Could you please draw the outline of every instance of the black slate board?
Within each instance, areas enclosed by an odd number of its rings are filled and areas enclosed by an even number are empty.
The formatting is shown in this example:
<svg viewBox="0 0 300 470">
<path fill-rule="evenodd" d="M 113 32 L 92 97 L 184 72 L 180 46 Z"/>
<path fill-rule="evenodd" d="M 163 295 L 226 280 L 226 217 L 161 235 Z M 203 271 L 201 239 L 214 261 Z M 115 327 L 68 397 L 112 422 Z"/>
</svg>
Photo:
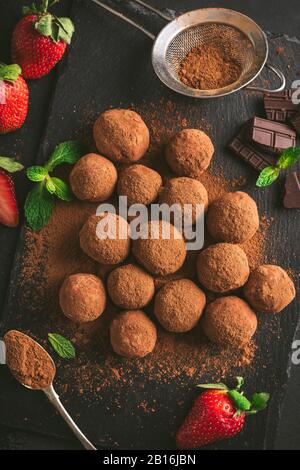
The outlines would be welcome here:
<svg viewBox="0 0 300 470">
<path fill-rule="evenodd" d="M 183 115 L 189 116 L 196 127 L 203 116 L 213 124 L 212 137 L 217 145 L 214 169 L 221 161 L 224 174 L 233 178 L 243 175 L 247 177 L 246 191 L 253 195 L 258 204 L 260 211 L 274 217 L 271 230 L 272 236 L 269 251 L 281 265 L 296 269 L 299 264 L 296 250 L 299 225 L 297 212 L 283 210 L 281 206 L 280 183 L 264 191 L 254 188 L 256 173 L 223 148 L 242 122 L 256 113 L 262 113 L 261 95 L 243 91 L 229 97 L 205 102 L 188 100 L 169 91 L 156 78 L 150 65 L 151 42 L 140 33 L 84 1 L 74 1 L 72 12 L 77 31 L 72 49 L 61 67 L 55 93 L 51 104 L 46 133 L 42 143 L 38 160 L 43 161 L 55 143 L 87 133 L 85 115 L 91 119 L 107 108 L 113 106 L 140 107 L 149 101 L 158 100 L 162 97 L 175 103 Z M 110 397 L 108 392 L 103 398 L 104 405 L 84 404 L 80 397 L 72 396 L 68 403 L 68 408 L 75 417 L 82 428 L 97 445 L 109 448 L 172 448 L 173 442 L 170 433 L 178 425 L 195 395 L 193 382 L 184 387 L 151 384 L 143 393 L 159 403 L 159 412 L 153 415 L 145 415 L 140 411 L 132 413 L 142 396 L 136 383 L 130 392 L 121 410 L 109 409 Z M 272 448 L 279 416 L 279 408 L 287 378 L 287 363 L 298 315 L 296 302 L 275 320 L 276 338 L 268 351 L 264 339 L 268 334 L 270 318 L 261 318 L 257 340 L 259 347 L 255 370 L 248 378 L 250 385 L 249 390 L 261 389 L 272 390 L 272 401 L 268 410 L 249 422 L 243 433 L 233 440 L 219 444 L 216 448 Z M 9 375 L 1 369 L 0 384 L 1 413 L 0 420 L 2 424 L 28 429 L 55 436 L 68 436 L 69 432 L 40 392 L 30 392 L 17 385 Z M 270 38 L 270 61 L 284 70 L 290 84 L 300 69 L 299 44 L 280 36 Z M 11 280 L 11 289 L 1 325 L 1 333 L 11 328 L 27 328 L 30 323 L 30 312 L 21 312 L 15 287 L 18 275 L 18 257 L 22 255 L 23 241 L 21 236 Z M 145 15 L 143 23 L 158 25 L 153 15 Z M 175 400 L 185 399 L 185 409 L 176 410 Z M 276 56 L 277 47 L 284 47 L 284 54 Z M 192 6 L 193 2 L 186 2 L 185 7 Z M 133 12 L 134 17 L 140 16 L 138 12 Z M 181 1 L 171 3 L 179 6 Z"/>
</svg>

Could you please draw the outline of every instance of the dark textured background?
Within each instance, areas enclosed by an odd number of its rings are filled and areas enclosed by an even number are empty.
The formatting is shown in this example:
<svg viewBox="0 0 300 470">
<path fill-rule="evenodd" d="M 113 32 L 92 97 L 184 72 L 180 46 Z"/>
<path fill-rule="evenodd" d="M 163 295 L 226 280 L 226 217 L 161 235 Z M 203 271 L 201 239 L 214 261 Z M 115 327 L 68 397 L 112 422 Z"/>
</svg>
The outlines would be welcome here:
<svg viewBox="0 0 300 470">
<path fill-rule="evenodd" d="M 84 88 L 87 82 L 89 91 L 93 84 L 95 70 L 99 69 L 99 80 L 103 80 L 103 88 L 100 95 L 102 103 L 95 105 L 95 111 L 118 101 L 140 100 L 143 93 L 142 85 L 151 87 L 154 78 L 145 73 L 149 70 L 147 53 L 151 50 L 149 42 L 143 35 L 105 13 L 87 0 L 65 1 L 56 8 L 57 13 L 71 14 L 75 21 L 77 30 L 69 55 L 49 76 L 30 84 L 30 110 L 25 126 L 14 134 L 0 138 L 0 154 L 5 155 L 19 155 L 26 166 L 47 154 L 48 148 L 64 138 L 72 138 L 71 134 L 65 135 L 71 129 L 76 130 L 80 117 L 74 112 L 72 100 L 75 92 L 78 114 L 95 100 Z M 152 5 L 182 11 L 208 6 L 221 6 L 235 9 L 251 16 L 267 31 L 271 33 L 271 43 L 274 47 L 284 45 L 295 58 L 300 48 L 299 38 L 300 9 L 298 0 L 263 2 L 257 0 L 239 1 L 207 2 L 170 0 L 159 1 L 150 0 Z M 300 449 L 300 405 L 299 401 L 300 369 L 292 366 L 278 434 L 274 445 L 274 437 L 278 423 L 277 406 L 282 400 L 283 385 L 267 417 L 260 418 L 261 426 L 250 425 L 242 439 L 232 443 L 230 448 L 246 448 L 255 445 L 257 449 L 270 447 Z M 14 420 L 15 429 L 0 424 L 0 449 L 54 449 L 81 448 L 65 429 L 63 434 L 70 437 L 69 441 L 23 431 L 27 426 Z M 4 311 L 5 300 L 19 231 L 0 227 L 0 311 Z M 0 1 L 0 59 L 9 63 L 9 42 L 13 27 L 20 16 L 20 0 Z M 256 107 L 251 98 L 244 98 L 241 92 L 229 100 L 219 101 L 219 113 L 222 108 L 220 103 L 227 103 L 226 118 L 238 122 Z M 291 244 L 298 242 L 299 222 L 296 213 L 288 220 L 282 210 L 278 212 L 277 237 L 288 228 L 293 231 L 289 239 Z M 281 349 L 274 349 L 280 370 L 281 380 L 286 383 L 285 371 L 290 347 L 288 343 Z M 15 400 L 23 400 L 22 392 L 9 379 L 6 373 L 1 368 L 0 381 L 4 390 L 11 391 Z M 294 329 L 296 304 L 290 314 L 281 325 L 281 331 L 290 338 Z M 142 15 L 144 24 L 157 32 L 163 23 L 150 15 Z M 20 204 L 28 190 L 21 176 L 17 178 L 17 191 Z M 50 406 L 41 399 L 38 404 L 45 415 L 50 412 Z M 162 86 L 158 86 L 155 81 L 155 92 L 167 96 L 172 95 Z M 290 82 L 296 77 L 292 59 L 289 55 Z M 275 207 L 277 203 L 276 190 L 271 190 L 269 203 Z M 70 120 L 66 128 L 57 124 L 60 115 Z M 128 11 L 134 19 L 139 16 L 130 3 Z M 120 6 L 127 5 L 125 1 L 106 2 Z M 234 172 L 238 174 L 240 168 L 244 170 L 243 163 L 238 163 Z M 214 102 L 207 106 L 209 114 L 214 112 Z M 226 128 L 220 131 L 220 141 L 225 138 Z M 292 256 L 287 252 L 282 252 L 282 258 Z M 5 401 L 0 398 L 0 412 Z M 289 74 L 288 64 L 279 64 L 286 67 L 286 73 Z M 260 200 L 261 207 L 265 207 L 265 201 Z M 234 123 L 228 122 L 229 128 L 234 127 Z M 108 84 L 102 77 L 111 79 Z M 181 98 L 175 99 L 184 106 Z M 255 440 L 250 433 L 258 434 Z M 98 35 L 105 41 L 99 43 Z M 103 52 L 103 61 L 99 60 Z M 108 59 L 114 56 L 114 62 Z"/>
</svg>

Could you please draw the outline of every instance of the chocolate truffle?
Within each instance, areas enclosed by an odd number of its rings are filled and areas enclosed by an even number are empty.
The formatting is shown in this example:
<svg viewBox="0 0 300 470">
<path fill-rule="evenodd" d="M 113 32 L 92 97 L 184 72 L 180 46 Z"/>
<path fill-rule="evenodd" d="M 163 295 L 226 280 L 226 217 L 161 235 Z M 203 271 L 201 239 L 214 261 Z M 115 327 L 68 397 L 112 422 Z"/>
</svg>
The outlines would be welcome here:
<svg viewBox="0 0 300 470">
<path fill-rule="evenodd" d="M 138 309 L 142 308 L 150 302 L 155 292 L 154 281 L 153 277 L 138 266 L 134 264 L 126 264 L 128 265 L 121 266 L 112 271 L 109 275 L 107 283 L 108 292 L 114 304 L 125 309 Z"/>
<path fill-rule="evenodd" d="M 104 286 L 101 280 L 92 274 L 73 274 L 66 278 L 60 289 L 59 296 L 59 300 L 61 308 L 65 316 L 76 323 L 82 323 L 95 320 L 103 313 L 106 303 L 106 295 Z"/>
<path fill-rule="evenodd" d="M 199 208 L 197 213 L 196 211 L 196 205 L 203 205 L 204 210 L 206 210 L 208 205 L 208 197 L 207 192 L 202 183 L 194 179 L 186 177 L 179 177 L 177 178 L 173 178 L 169 180 L 161 192 L 159 198 L 160 205 L 164 203 L 170 206 L 174 204 L 178 204 L 182 207 L 187 204 L 192 205 L 192 224 L 196 223 L 197 218 L 204 212 Z"/>
<path fill-rule="evenodd" d="M 129 311 L 126 311 L 120 314 L 112 321 L 110 329 L 110 335 L 112 347 L 115 352 L 120 355 L 127 358 L 143 357 L 151 353 L 155 346 L 157 338 L 157 334 L 156 327 L 152 321 L 145 315 L 145 313 L 139 310 L 133 310 Z"/>
<path fill-rule="evenodd" d="M 293 281 L 291 279 L 285 270 L 278 266 L 274 265 L 262 265 L 251 271 L 248 281 L 244 287 L 244 293 L 251 306 L 260 312 L 271 313 L 278 313 L 284 309 L 288 304 L 292 302 L 295 297 L 296 293 Z"/>
<path fill-rule="evenodd" d="M 212 342 L 225 346 L 243 347 L 250 341 L 256 330 L 257 326 L 257 319 L 255 314 L 246 302 L 239 298 L 234 296 L 228 296 L 219 298 L 208 305 L 204 313 L 202 326 L 205 333 Z"/>
<path fill-rule="evenodd" d="M 132 250 L 135 257 L 145 268 L 153 274 L 160 275 L 166 275 L 176 272 L 184 263 L 186 256 L 186 250 L 185 243 L 180 232 L 171 224 L 165 221 L 160 221 L 154 220 L 141 227 L 141 232 L 148 238 L 139 238 L 136 240 L 132 240 Z"/>
<path fill-rule="evenodd" d="M 140 164 L 134 164 L 124 169 L 120 174 L 117 189 L 119 196 L 127 196 L 128 200 L 128 205 L 139 204 L 149 205 L 157 198 L 159 190 L 162 185 L 162 179 L 159 173 L 152 169 Z"/>
<path fill-rule="evenodd" d="M 93 131 L 95 143 L 99 152 L 116 162 L 134 162 L 139 160 L 146 152 L 149 146 L 149 130 L 139 114 L 133 111 L 125 109 L 112 109 L 102 113 L 95 122 Z"/>
<path fill-rule="evenodd" d="M 156 295 L 155 300 L 154 313 L 161 324 L 166 330 L 179 333 L 188 331 L 195 327 L 202 313 L 205 306 L 206 300 L 205 294 L 202 291 L 195 283 L 187 279 L 181 279 L 169 282 L 162 287 Z"/>
<path fill-rule="evenodd" d="M 169 143 L 166 149 L 166 160 L 172 171 L 180 176 L 188 176 L 194 178 L 198 178 L 208 167 L 211 161 L 214 151 L 214 147 L 210 138 L 203 131 L 196 129 L 184 129 L 176 134 Z"/>
<path fill-rule="evenodd" d="M 82 228 L 79 235 L 81 248 L 86 254 L 100 263 L 106 265 L 112 265 L 120 263 L 128 256 L 130 248 L 129 227 L 126 221 L 121 217 L 112 213 L 106 213 L 99 216 L 95 215 L 90 216 L 85 223 Z M 104 237 L 107 232 L 107 238 Z"/>
<path fill-rule="evenodd" d="M 218 241 L 233 243 L 243 243 L 253 237 L 259 226 L 259 217 L 257 207 L 255 202 L 249 195 L 244 192 L 237 191 L 225 194 L 224 196 L 210 204 L 208 213 L 206 219 L 207 227 L 210 234 Z"/>
<path fill-rule="evenodd" d="M 197 261 L 197 267 L 198 277 L 201 283 L 208 289 L 215 292 L 224 293 L 238 288 L 244 285 L 248 278 L 249 274 L 249 267 L 247 257 L 244 251 L 237 245 L 225 243 L 220 243 L 208 247 L 199 254 Z"/>
<path fill-rule="evenodd" d="M 70 182 L 72 190 L 77 198 L 81 200 L 102 202 L 108 199 L 112 194 L 115 188 L 117 181 L 117 171 L 113 163 L 109 160 L 97 154 L 91 153 L 81 158 L 74 166 L 70 175 Z"/>
</svg>

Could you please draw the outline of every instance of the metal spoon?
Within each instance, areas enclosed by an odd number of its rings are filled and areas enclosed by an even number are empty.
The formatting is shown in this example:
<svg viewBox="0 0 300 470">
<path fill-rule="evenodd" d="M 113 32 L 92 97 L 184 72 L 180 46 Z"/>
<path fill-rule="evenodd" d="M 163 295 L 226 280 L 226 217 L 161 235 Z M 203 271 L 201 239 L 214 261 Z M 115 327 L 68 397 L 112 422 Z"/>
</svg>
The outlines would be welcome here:
<svg viewBox="0 0 300 470">
<path fill-rule="evenodd" d="M 97 450 L 81 431 L 66 410 L 62 404 L 56 391 L 54 389 L 52 382 L 48 387 L 39 389 L 44 392 L 50 401 L 68 425 L 69 427 L 84 447 L 85 449 L 90 450 Z M 6 347 L 4 341 L 0 340 L 0 364 L 6 364 Z M 53 365 L 55 370 L 56 370 L 54 362 L 51 357 L 47 352 L 39 343 L 35 342 L 40 347 L 44 350 L 45 353 L 51 361 Z M 34 390 L 38 389 L 33 389 L 27 385 L 22 383 L 22 385 L 29 389 Z M 30 341 L 34 341 L 31 337 Z"/>
</svg>

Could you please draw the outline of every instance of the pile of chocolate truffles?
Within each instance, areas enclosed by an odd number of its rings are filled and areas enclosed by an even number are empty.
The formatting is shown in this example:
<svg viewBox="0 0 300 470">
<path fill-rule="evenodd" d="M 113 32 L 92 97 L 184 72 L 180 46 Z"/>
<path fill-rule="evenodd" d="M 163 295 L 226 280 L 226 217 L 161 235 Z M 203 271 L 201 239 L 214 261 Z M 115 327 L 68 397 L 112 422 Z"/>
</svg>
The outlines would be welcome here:
<svg viewBox="0 0 300 470">
<path fill-rule="evenodd" d="M 118 354 L 127 358 L 147 356 L 155 347 L 158 325 L 170 332 L 182 334 L 194 328 L 200 320 L 204 332 L 211 341 L 220 345 L 241 348 L 249 342 L 257 328 L 256 312 L 277 313 L 286 307 L 295 297 L 295 289 L 292 280 L 281 267 L 273 265 L 262 265 L 250 272 L 247 257 L 240 245 L 253 237 L 259 226 L 259 217 L 255 201 L 245 192 L 232 192 L 209 204 L 207 190 L 197 178 L 208 168 L 214 153 L 213 143 L 205 133 L 196 129 L 185 129 L 177 133 L 167 145 L 165 154 L 167 163 L 175 175 L 163 186 L 161 174 L 137 162 L 144 156 L 149 146 L 149 130 L 140 116 L 132 110 L 112 109 L 100 114 L 94 125 L 94 138 L 99 154 L 92 153 L 84 156 L 73 167 L 70 177 L 70 184 L 75 195 L 79 200 L 103 202 L 111 197 L 114 192 L 128 197 L 129 204 L 140 203 L 148 205 L 156 201 L 169 204 L 203 204 L 207 212 L 206 219 L 207 229 L 216 242 L 199 252 L 196 265 L 199 284 L 190 279 L 165 280 L 162 287 L 156 290 L 155 278 L 173 274 L 181 268 L 186 258 L 186 243 L 179 231 L 166 221 L 149 220 L 145 229 L 150 233 L 153 229 L 159 234 L 158 238 L 130 240 L 128 223 L 119 215 L 109 214 L 122 236 L 115 239 L 100 239 L 95 232 L 100 216 L 93 215 L 88 218 L 79 234 L 81 248 L 90 257 L 110 269 L 105 286 L 103 280 L 91 274 L 74 273 L 66 279 L 61 287 L 59 296 L 61 308 L 66 317 L 78 324 L 95 320 L 104 312 L 108 295 L 113 303 L 120 309 L 120 313 L 111 321 L 110 334 L 112 348 Z M 206 291 L 216 293 L 218 298 L 206 306 Z M 149 317 L 143 310 L 153 300 L 153 318 Z M 235 295 L 234 291 L 242 287 L 246 301 Z M 170 239 L 162 239 L 164 228 L 170 229 Z M 136 263 L 125 263 L 131 252 Z M 128 165 L 116 168 L 120 163 Z M 193 211 L 193 222 L 197 215 Z"/>
</svg>

